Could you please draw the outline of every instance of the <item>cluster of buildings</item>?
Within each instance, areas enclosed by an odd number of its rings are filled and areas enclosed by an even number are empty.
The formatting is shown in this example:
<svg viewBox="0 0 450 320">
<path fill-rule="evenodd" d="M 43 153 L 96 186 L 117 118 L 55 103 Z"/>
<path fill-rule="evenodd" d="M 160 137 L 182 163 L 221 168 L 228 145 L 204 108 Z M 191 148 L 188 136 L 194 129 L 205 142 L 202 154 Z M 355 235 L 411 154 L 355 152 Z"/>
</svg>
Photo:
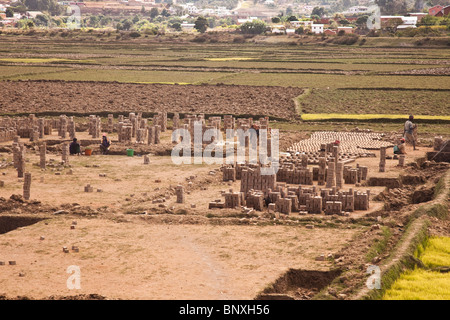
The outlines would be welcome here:
<svg viewBox="0 0 450 320">
<path fill-rule="evenodd" d="M 6 10 L 11 6 L 8 4 L 0 4 L 0 23 L 5 26 L 12 25 L 16 25 L 17 21 L 23 18 L 27 18 L 32 19 L 39 15 L 43 13 L 39 11 L 27 11 L 23 14 L 19 13 L 13 13 L 13 17 L 7 17 L 6 12 Z"/>
<path fill-rule="evenodd" d="M 212 15 L 220 17 L 229 16 L 233 15 L 234 13 L 230 10 L 225 7 L 221 6 L 217 6 L 217 7 L 213 9 L 211 8 L 207 8 L 201 9 L 194 5 L 194 3 L 187 3 L 185 4 L 179 4 L 178 6 L 182 8 L 184 13 L 186 14 L 193 15 Z M 174 10 L 173 5 L 170 10 L 172 14 L 176 11 Z"/>
</svg>

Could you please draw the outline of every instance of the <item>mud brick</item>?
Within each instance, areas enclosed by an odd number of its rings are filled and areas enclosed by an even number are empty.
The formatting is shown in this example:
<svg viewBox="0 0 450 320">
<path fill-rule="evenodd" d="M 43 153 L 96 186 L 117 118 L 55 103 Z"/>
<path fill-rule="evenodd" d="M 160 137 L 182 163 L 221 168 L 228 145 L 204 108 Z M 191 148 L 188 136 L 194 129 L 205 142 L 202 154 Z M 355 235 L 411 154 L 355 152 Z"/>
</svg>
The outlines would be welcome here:
<svg viewBox="0 0 450 320">
<path fill-rule="evenodd" d="M 155 127 L 155 144 L 160 144 L 160 140 L 161 126 L 157 125 Z"/>
<path fill-rule="evenodd" d="M 176 188 L 176 195 L 177 199 L 176 202 L 179 203 L 184 203 L 185 201 L 184 191 L 184 187 L 182 185 L 178 185 Z"/>
<path fill-rule="evenodd" d="M 224 208 L 224 203 L 210 202 L 208 206 L 209 209 L 220 208 Z"/>
<path fill-rule="evenodd" d="M 9 263 L 8 261 L 9 265 L 16 265 L 16 261 L 9 261 Z"/>
</svg>

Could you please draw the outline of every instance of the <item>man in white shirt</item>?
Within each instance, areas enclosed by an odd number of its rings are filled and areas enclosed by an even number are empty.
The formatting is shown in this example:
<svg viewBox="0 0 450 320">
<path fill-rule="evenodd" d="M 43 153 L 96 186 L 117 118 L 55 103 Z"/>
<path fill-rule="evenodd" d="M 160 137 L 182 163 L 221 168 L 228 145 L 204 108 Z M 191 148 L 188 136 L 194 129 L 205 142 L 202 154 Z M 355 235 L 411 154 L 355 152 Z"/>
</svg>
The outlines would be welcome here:
<svg viewBox="0 0 450 320">
<path fill-rule="evenodd" d="M 414 119 L 413 115 L 410 115 L 408 120 L 405 122 L 404 129 L 404 137 L 406 141 L 407 142 L 412 144 L 413 146 L 413 150 L 419 150 L 417 149 L 416 148 L 416 139 L 414 133 L 415 128 L 416 130 L 416 124 L 415 124 L 411 121 Z"/>
</svg>

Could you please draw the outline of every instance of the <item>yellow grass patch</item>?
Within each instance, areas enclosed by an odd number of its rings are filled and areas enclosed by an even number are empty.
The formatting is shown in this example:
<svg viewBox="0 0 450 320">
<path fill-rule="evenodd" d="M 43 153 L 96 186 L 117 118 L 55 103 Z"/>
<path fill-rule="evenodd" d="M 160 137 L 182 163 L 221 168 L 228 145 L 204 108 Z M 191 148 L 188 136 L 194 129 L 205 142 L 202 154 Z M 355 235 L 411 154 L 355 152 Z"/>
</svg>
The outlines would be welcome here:
<svg viewBox="0 0 450 320">
<path fill-rule="evenodd" d="M 254 60 L 254 58 L 248 57 L 225 57 L 223 58 L 205 58 L 205 60 L 210 61 L 241 61 L 250 60 Z"/>
<path fill-rule="evenodd" d="M 322 113 L 317 114 L 302 114 L 301 116 L 304 121 L 324 120 L 333 119 L 338 119 L 361 120 L 384 119 L 408 119 L 409 115 L 380 114 L 348 114 L 328 113 L 330 114 Z M 450 116 L 442 116 L 420 115 L 415 115 L 413 119 L 420 120 L 443 120 L 450 121 Z"/>
<path fill-rule="evenodd" d="M 93 60 L 77 60 L 58 58 L 0 58 L 0 62 L 1 61 L 16 63 L 44 63 L 61 62 L 65 62 L 84 63 L 89 63 L 96 62 Z"/>
</svg>

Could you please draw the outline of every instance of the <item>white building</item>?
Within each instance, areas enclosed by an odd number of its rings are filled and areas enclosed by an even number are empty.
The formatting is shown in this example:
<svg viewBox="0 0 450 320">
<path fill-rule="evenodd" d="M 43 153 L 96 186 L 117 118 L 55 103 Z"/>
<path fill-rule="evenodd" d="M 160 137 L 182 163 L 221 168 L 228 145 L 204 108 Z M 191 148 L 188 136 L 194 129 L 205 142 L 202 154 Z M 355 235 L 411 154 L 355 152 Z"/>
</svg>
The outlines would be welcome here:
<svg viewBox="0 0 450 320">
<path fill-rule="evenodd" d="M 199 12 L 199 9 L 192 3 L 187 3 L 184 5 L 182 5 L 182 8 L 190 14 L 195 14 Z"/>
<path fill-rule="evenodd" d="M 215 14 L 218 16 L 226 16 L 231 14 L 230 10 L 229 10 L 225 7 L 217 7 L 216 11 L 215 9 Z"/>
<path fill-rule="evenodd" d="M 311 24 L 311 32 L 315 34 L 321 34 L 323 33 L 324 25 L 325 24 Z"/>
<path fill-rule="evenodd" d="M 353 6 L 343 13 L 350 14 L 354 14 L 367 13 L 368 11 L 368 7 L 362 6 Z"/>
<path fill-rule="evenodd" d="M 181 28 L 186 29 L 193 29 L 195 25 L 194 23 L 190 23 L 184 22 L 181 24 Z"/>
<path fill-rule="evenodd" d="M 26 11 L 25 15 L 28 17 L 33 19 L 37 17 L 35 16 L 42 15 L 43 15 L 43 13 L 39 11 Z"/>
<path fill-rule="evenodd" d="M 293 27 L 297 28 L 301 26 L 308 27 L 310 27 L 313 23 L 313 21 L 312 20 L 308 21 L 299 21 L 293 20 L 295 21 L 290 21 L 290 23 Z"/>
</svg>

